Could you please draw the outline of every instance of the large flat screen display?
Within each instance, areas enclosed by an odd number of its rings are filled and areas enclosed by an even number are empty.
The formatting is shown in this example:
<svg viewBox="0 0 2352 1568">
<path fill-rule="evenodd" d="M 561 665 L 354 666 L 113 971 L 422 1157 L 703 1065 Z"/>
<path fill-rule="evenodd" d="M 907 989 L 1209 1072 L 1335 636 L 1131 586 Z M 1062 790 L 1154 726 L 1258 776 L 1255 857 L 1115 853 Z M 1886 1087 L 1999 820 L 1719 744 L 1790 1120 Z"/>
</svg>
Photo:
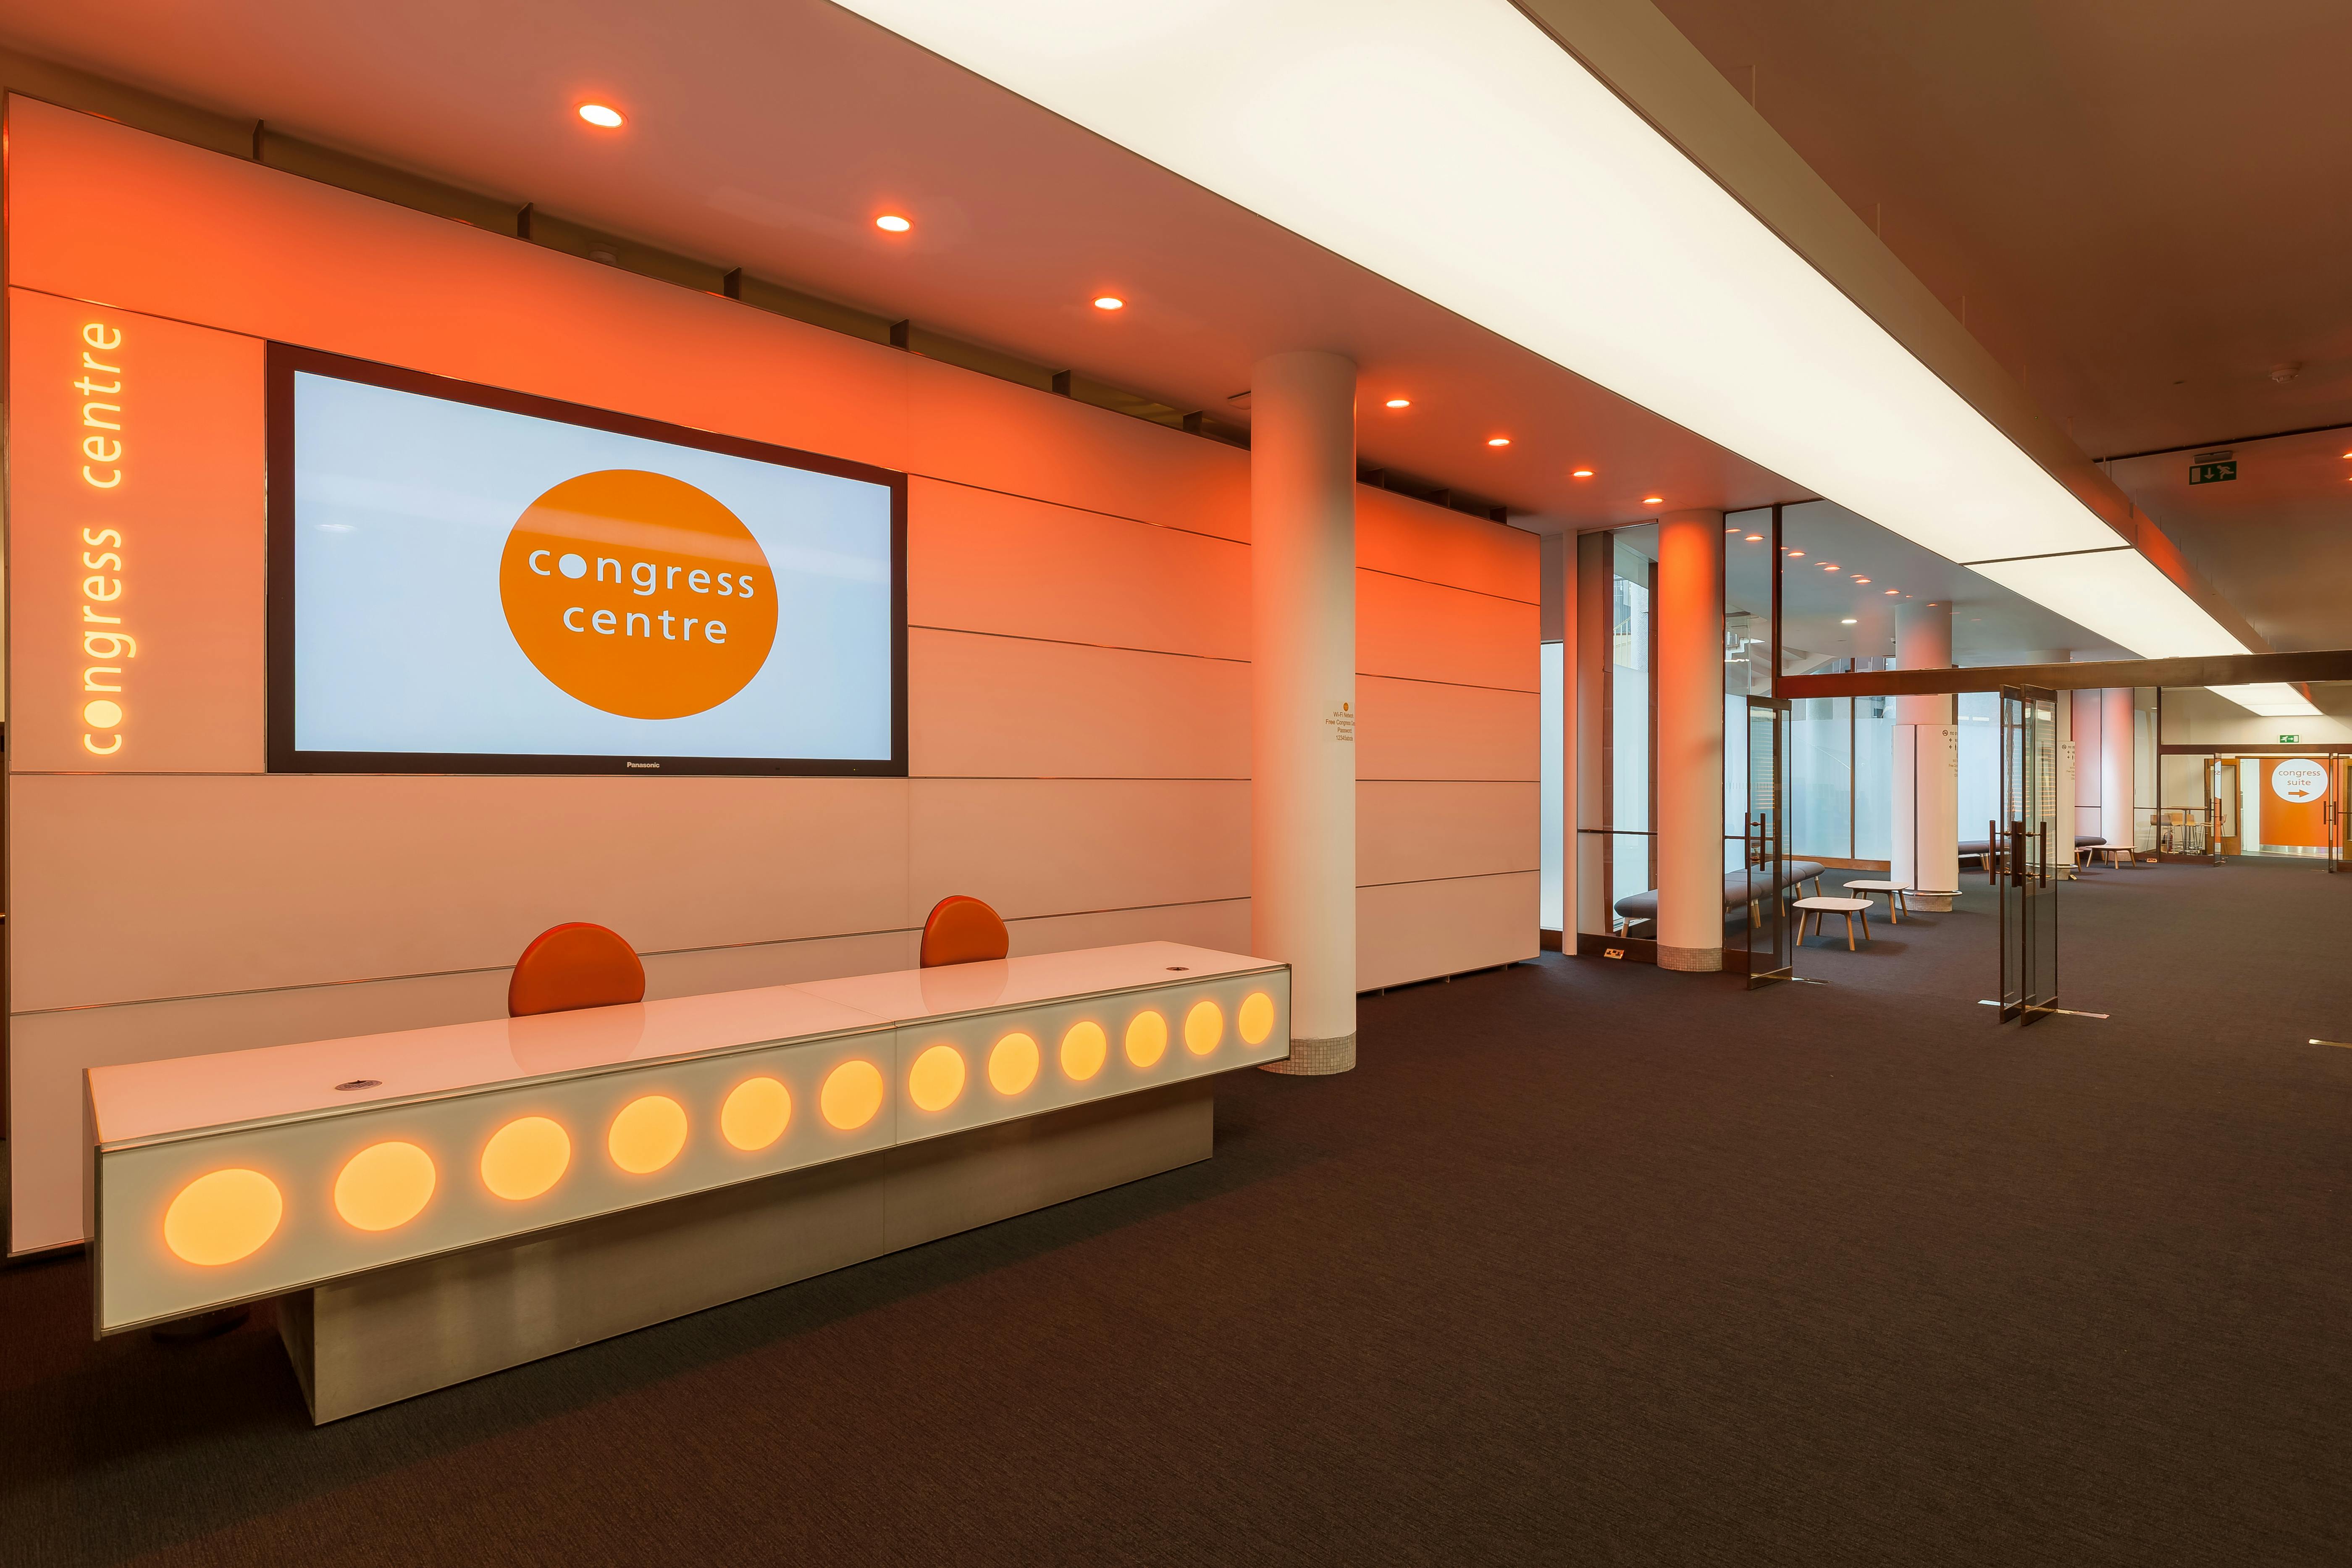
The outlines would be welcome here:
<svg viewBox="0 0 2352 1568">
<path fill-rule="evenodd" d="M 275 344 L 269 349 L 270 763 L 272 771 L 905 773 L 905 476 L 866 466 Z"/>
</svg>

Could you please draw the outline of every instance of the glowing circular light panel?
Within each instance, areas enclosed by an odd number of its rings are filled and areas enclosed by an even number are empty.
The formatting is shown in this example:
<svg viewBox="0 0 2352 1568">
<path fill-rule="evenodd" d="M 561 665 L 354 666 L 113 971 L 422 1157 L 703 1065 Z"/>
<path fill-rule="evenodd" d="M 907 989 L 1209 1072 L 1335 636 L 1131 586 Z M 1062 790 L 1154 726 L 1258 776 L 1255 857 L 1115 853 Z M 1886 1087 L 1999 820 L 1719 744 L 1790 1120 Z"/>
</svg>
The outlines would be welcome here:
<svg viewBox="0 0 2352 1568">
<path fill-rule="evenodd" d="M 616 129 L 625 123 L 625 117 L 617 110 L 601 103 L 588 103 L 580 106 L 577 112 L 582 120 L 599 128 Z"/>
<path fill-rule="evenodd" d="M 737 1085 L 722 1104 L 719 1121 L 721 1134 L 730 1146 L 746 1152 L 761 1151 L 775 1143 L 789 1125 L 792 1108 L 791 1093 L 783 1083 L 771 1077 L 755 1077 Z"/>
<path fill-rule="evenodd" d="M 192 1181 L 173 1199 L 164 1217 L 163 1231 L 166 1247 L 184 1262 L 214 1268 L 236 1262 L 254 1253 L 272 1237 L 283 1215 L 283 1197 L 274 1182 L 257 1172 L 240 1167 L 215 1171 Z"/>
<path fill-rule="evenodd" d="M 1166 1048 L 1169 1034 L 1166 1019 L 1159 1011 L 1147 1009 L 1131 1020 L 1125 1032 L 1124 1042 L 1125 1055 L 1133 1066 L 1139 1068 L 1151 1067 L 1160 1060 Z"/>
<path fill-rule="evenodd" d="M 910 231 L 912 226 L 910 220 L 898 215 L 885 215 L 875 218 L 876 226 L 887 232 L 901 234 Z"/>
<path fill-rule="evenodd" d="M 1486 444 L 1491 447 L 1504 447 L 1511 445 L 1511 438 L 1507 437 L 1496 437 L 1487 439 Z"/>
<path fill-rule="evenodd" d="M 345 1222 L 362 1231 L 378 1232 L 393 1229 L 415 1217 L 429 1202 L 438 1178 L 434 1162 L 423 1149 L 410 1142 L 395 1141 L 373 1144 L 354 1154 L 339 1173 L 332 1193 L 333 1208 Z"/>
<path fill-rule="evenodd" d="M 1225 1026 L 1223 1011 L 1214 1001 L 1205 999 L 1195 1004 L 1187 1012 L 1183 1026 L 1183 1034 L 1187 1049 L 1196 1056 L 1205 1056 L 1213 1051 L 1222 1041 Z"/>
<path fill-rule="evenodd" d="M 1108 1056 L 1108 1036 L 1100 1025 L 1089 1020 L 1083 1020 L 1073 1025 L 1064 1035 L 1058 1050 L 1063 1072 L 1074 1081 L 1087 1081 L 1099 1072 Z"/>
<path fill-rule="evenodd" d="M 683 1148 L 688 1130 L 686 1112 L 677 1100 L 663 1095 L 646 1095 L 631 1101 L 615 1115 L 608 1130 L 607 1145 L 610 1157 L 622 1170 L 635 1174 L 652 1173 L 669 1164 Z"/>
<path fill-rule="evenodd" d="M 1384 401 L 1383 406 L 1391 409 L 1402 409 L 1411 405 L 1410 400 L 1403 397 L 1392 397 Z"/>
<path fill-rule="evenodd" d="M 486 1143 L 478 1164 L 483 1183 L 493 1194 L 514 1202 L 532 1198 L 549 1191 L 567 1171 L 571 1153 L 570 1138 L 562 1126 L 546 1117 L 530 1116 L 516 1119 L 499 1129 Z"/>
<path fill-rule="evenodd" d="M 1014 1031 L 1001 1037 L 991 1049 L 987 1066 L 987 1075 L 991 1085 L 998 1093 L 1009 1096 L 1023 1092 L 1034 1083 L 1039 1069 L 1041 1056 L 1037 1041 L 1025 1032 Z"/>
<path fill-rule="evenodd" d="M 1094 300 L 1093 304 L 1097 309 L 1108 311 L 1114 311 L 1124 308 L 1125 301 L 1121 299 L 1114 296 L 1102 296 Z"/>
<path fill-rule="evenodd" d="M 908 1097 L 919 1110 L 934 1112 L 943 1110 L 953 1104 L 962 1092 L 966 1079 L 966 1067 L 962 1056 L 950 1046 L 940 1044 L 925 1048 L 917 1058 L 908 1074 Z"/>
<path fill-rule="evenodd" d="M 844 1131 L 856 1130 L 870 1121 L 881 1107 L 884 1088 L 882 1075 L 873 1064 L 859 1058 L 841 1063 L 827 1077 L 820 1092 L 820 1110 L 826 1122 Z"/>
<path fill-rule="evenodd" d="M 1270 1035 L 1276 1020 L 1276 1009 L 1272 998 L 1265 992 L 1255 992 L 1244 998 L 1236 1013 L 1236 1024 L 1239 1034 L 1245 1043 L 1252 1046 L 1262 1044 Z"/>
</svg>

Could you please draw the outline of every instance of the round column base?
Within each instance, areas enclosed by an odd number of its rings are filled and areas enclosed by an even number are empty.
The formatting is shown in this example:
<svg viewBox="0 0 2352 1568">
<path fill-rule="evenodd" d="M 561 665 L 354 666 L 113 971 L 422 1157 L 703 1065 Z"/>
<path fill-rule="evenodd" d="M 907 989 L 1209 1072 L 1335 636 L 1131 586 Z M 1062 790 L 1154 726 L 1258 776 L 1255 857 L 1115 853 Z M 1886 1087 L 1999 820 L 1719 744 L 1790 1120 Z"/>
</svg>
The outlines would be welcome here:
<svg viewBox="0 0 2352 1568">
<path fill-rule="evenodd" d="M 1685 948 L 1670 946 L 1661 943 L 1655 950 L 1656 966 L 1663 969 L 1692 973 L 1715 973 L 1724 969 L 1722 948 Z"/>
<path fill-rule="evenodd" d="M 1950 912 L 1959 894 L 1956 891 L 1948 892 L 1932 892 L 1913 890 L 1904 896 L 1910 909 L 1931 912 Z"/>
<path fill-rule="evenodd" d="M 1295 1039 L 1290 1042 L 1291 1056 L 1286 1059 L 1258 1064 L 1262 1070 L 1294 1076 L 1326 1076 L 1349 1071 L 1355 1067 L 1357 1035 L 1352 1032 L 1345 1036 L 1322 1039 Z"/>
</svg>

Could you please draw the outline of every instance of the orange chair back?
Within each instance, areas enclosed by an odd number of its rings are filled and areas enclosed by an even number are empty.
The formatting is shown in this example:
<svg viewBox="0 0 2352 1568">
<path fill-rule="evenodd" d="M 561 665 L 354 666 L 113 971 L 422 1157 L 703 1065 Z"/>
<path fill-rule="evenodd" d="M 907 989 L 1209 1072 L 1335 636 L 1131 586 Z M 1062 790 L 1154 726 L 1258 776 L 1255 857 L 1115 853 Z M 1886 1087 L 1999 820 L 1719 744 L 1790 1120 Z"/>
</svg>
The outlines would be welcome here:
<svg viewBox="0 0 2352 1568">
<path fill-rule="evenodd" d="M 519 1016 L 639 1002 L 645 997 L 645 973 L 637 955 L 621 937 L 606 928 L 590 922 L 571 922 L 552 927 L 533 939 L 516 963 L 509 984 L 509 1015 Z"/>
<path fill-rule="evenodd" d="M 1009 950 L 1009 935 L 1003 921 L 989 905 L 978 899 L 954 894 L 941 900 L 930 912 L 924 927 L 919 961 L 922 968 L 1005 958 Z"/>
</svg>

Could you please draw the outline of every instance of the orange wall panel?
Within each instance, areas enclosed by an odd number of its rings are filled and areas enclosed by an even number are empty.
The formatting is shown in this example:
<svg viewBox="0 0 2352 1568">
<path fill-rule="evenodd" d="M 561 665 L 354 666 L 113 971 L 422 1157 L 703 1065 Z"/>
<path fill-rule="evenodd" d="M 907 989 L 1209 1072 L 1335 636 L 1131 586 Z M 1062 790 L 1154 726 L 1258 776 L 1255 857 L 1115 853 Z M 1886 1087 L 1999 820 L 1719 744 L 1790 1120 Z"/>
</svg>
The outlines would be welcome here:
<svg viewBox="0 0 2352 1568">
<path fill-rule="evenodd" d="M 1027 638 L 918 629 L 909 631 L 909 756 L 913 774 L 973 777 L 1171 777 L 1246 781 L 1250 777 L 1249 665 L 1238 661 L 1047 642 Z"/>
<path fill-rule="evenodd" d="M 1360 567 L 1532 603 L 1539 603 L 1539 536 L 1366 485 L 1357 488 L 1357 563 Z"/>
<path fill-rule="evenodd" d="M 1361 675 L 1358 679 L 1358 774 L 1360 781 L 1399 779 L 1450 779 L 1535 781 L 1539 777 L 1538 694 Z"/>
<path fill-rule="evenodd" d="M 1358 668 L 1360 674 L 1397 677 L 1531 692 L 1538 689 L 1538 605 L 1360 569 L 1358 578 Z"/>
<path fill-rule="evenodd" d="M 11 768 L 18 772 L 257 772 L 262 764 L 263 468 L 259 344 L 253 340 L 18 289 L 9 294 Z"/>
<path fill-rule="evenodd" d="M 1223 537 L 1138 521 L 961 485 L 918 479 L 909 485 L 909 625 L 1237 659 L 1249 658 L 1249 556 L 1246 547 Z"/>
</svg>

